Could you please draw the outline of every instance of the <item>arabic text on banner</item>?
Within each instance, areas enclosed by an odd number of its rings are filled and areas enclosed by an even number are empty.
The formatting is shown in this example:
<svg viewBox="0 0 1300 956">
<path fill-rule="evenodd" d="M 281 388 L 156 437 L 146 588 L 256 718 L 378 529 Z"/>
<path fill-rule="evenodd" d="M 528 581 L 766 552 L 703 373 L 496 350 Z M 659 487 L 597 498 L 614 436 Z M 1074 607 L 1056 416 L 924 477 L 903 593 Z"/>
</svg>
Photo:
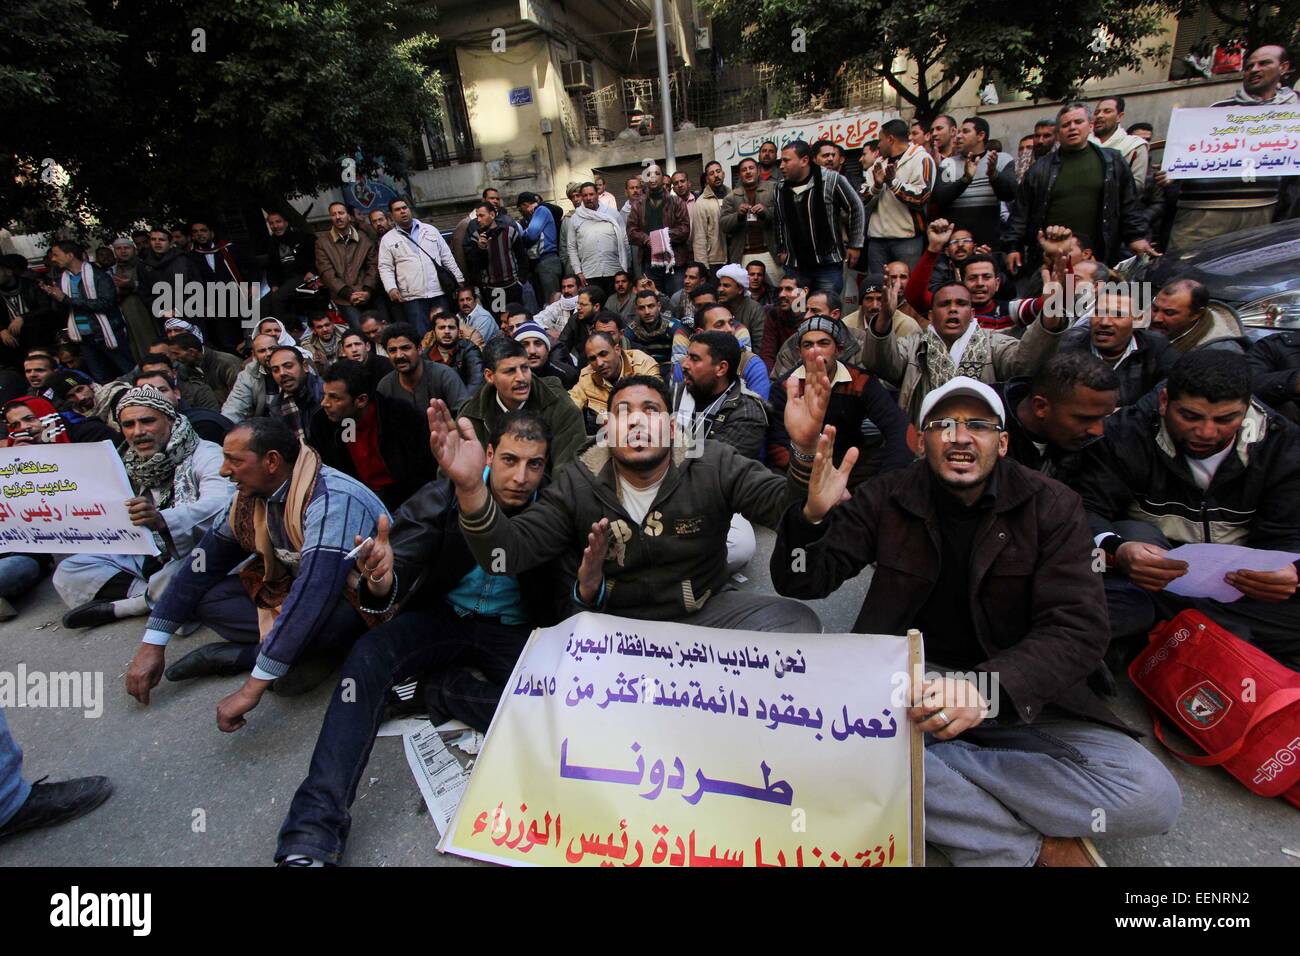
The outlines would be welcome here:
<svg viewBox="0 0 1300 956">
<path fill-rule="evenodd" d="M 100 553 L 156 555 L 158 551 L 152 533 L 132 524 L 124 502 L 134 497 L 124 467 L 110 441 L 82 444 L 43 444 L 0 448 L 0 539 L 6 551 L 37 553 Z"/>
<path fill-rule="evenodd" d="M 512 865 L 701 866 L 905 866 L 923 859 L 920 738 L 904 712 L 909 655 L 919 669 L 919 636 L 796 635 L 724 630 L 583 613 L 532 635 L 513 672 L 457 813 L 438 848 L 458 854 Z"/>
<path fill-rule="evenodd" d="M 1275 177 L 1300 175 L 1300 105 L 1282 106 L 1240 106 L 1173 110 L 1161 168 L 1170 179 L 1201 178 Z"/>
</svg>

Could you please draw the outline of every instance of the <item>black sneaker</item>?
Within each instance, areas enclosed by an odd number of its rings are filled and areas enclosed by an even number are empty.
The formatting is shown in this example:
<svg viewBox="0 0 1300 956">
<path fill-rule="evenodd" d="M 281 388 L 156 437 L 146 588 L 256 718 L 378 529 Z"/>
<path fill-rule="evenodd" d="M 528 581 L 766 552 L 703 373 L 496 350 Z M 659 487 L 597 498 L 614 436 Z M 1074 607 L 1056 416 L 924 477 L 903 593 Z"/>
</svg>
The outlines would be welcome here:
<svg viewBox="0 0 1300 956">
<path fill-rule="evenodd" d="M 60 824 L 81 816 L 95 809 L 108 799 L 114 790 L 111 781 L 105 776 L 89 776 L 55 783 L 45 783 L 43 779 L 33 784 L 28 798 L 18 810 L 0 829 L 0 839 L 28 830 Z"/>
</svg>

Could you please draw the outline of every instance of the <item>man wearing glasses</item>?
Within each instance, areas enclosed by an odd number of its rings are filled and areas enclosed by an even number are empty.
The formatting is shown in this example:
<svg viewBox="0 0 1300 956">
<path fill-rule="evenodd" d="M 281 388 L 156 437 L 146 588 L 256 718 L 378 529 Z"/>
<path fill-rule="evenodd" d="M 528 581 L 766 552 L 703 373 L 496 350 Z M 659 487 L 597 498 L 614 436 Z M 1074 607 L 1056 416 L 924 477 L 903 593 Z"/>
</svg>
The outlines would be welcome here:
<svg viewBox="0 0 1300 956">
<path fill-rule="evenodd" d="M 444 288 L 439 278 L 439 265 L 452 275 L 458 284 L 464 284 L 464 277 L 449 247 L 437 229 L 414 218 L 411 206 L 405 199 L 397 198 L 388 203 L 393 227 L 382 235 L 378 249 L 378 268 L 381 281 L 390 300 L 402 308 L 407 322 L 415 328 L 421 337 L 430 331 L 429 313 L 435 304 L 451 309 L 446 297 L 455 290 Z"/>
<path fill-rule="evenodd" d="M 1087 677 L 1100 666 L 1108 637 L 1101 576 L 1092 572 L 1091 540 L 1081 500 L 1062 485 L 1007 458 L 1006 414 L 994 390 L 972 378 L 958 377 L 927 395 L 921 410 L 924 457 L 906 468 L 872 478 L 843 500 L 858 450 L 850 448 L 837 468 L 833 463 L 834 427 L 824 429 L 816 448 L 800 448 L 800 455 L 815 453 L 807 500 L 790 506 L 781 522 L 771 561 L 772 582 L 780 595 L 805 599 L 824 597 L 876 562 L 855 632 L 900 634 L 921 629 L 928 674 L 912 681 L 906 714 L 925 735 L 925 837 L 957 866 L 1101 866 L 1090 836 L 1133 837 L 1164 832 L 1172 826 L 1182 803 L 1178 786 L 1164 766 L 1131 737 L 1134 732 L 1108 710 L 1087 685 Z"/>
<path fill-rule="evenodd" d="M 1001 284 L 1001 276 L 995 260 L 987 246 L 977 245 L 969 230 L 954 227 L 947 219 L 935 219 L 927 229 L 927 248 L 918 261 L 904 290 L 908 303 L 922 312 L 929 309 L 934 291 L 941 285 L 956 281 L 965 285 L 970 293 L 976 321 L 981 328 L 1002 331 L 1014 328 L 1017 324 L 996 296 Z M 942 270 L 946 278 L 935 281 Z"/>
</svg>

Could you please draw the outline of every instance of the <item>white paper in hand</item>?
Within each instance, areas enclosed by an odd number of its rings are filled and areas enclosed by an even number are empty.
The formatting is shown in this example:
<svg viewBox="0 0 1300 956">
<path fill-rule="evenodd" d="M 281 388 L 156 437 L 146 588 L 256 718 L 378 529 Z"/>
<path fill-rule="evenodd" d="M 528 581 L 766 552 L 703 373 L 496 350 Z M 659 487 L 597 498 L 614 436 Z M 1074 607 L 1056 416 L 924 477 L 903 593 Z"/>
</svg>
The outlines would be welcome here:
<svg viewBox="0 0 1300 956">
<path fill-rule="evenodd" d="M 1262 550 L 1232 545 L 1199 543 L 1183 545 L 1168 551 L 1166 558 L 1188 562 L 1188 572 L 1165 587 L 1168 592 L 1187 597 L 1213 599 L 1223 603 L 1235 602 L 1244 596 L 1240 591 L 1225 582 L 1224 578 L 1228 573 L 1244 570 L 1267 572 L 1279 570 L 1300 559 L 1300 555 L 1280 551 Z"/>
</svg>

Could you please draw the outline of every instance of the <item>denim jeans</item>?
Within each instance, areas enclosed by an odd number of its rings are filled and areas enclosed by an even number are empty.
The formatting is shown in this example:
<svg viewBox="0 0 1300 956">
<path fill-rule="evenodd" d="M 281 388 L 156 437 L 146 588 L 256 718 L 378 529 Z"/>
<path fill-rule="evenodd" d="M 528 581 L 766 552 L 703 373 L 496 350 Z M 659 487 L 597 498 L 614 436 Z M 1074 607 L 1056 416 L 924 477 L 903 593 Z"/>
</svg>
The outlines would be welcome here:
<svg viewBox="0 0 1300 956">
<path fill-rule="evenodd" d="M 22 807 L 29 795 L 32 786 L 22 779 L 22 750 L 10 734 L 3 707 L 0 707 L 0 826 L 5 823 Z"/>
<path fill-rule="evenodd" d="M 816 265 L 808 268 L 785 265 L 785 275 L 795 278 L 799 284 L 808 288 L 809 292 L 824 291 L 834 291 L 837 295 L 843 292 L 843 263 L 831 263 L 823 265 Z"/>
<path fill-rule="evenodd" d="M 1168 832 L 1178 816 L 1183 796 L 1175 780 L 1160 761 L 1129 736 L 1117 730 L 1078 720 L 1050 717 L 1029 725 L 988 721 L 950 741 L 937 741 L 927 734 L 925 754 L 925 796 L 926 842 L 937 847 L 956 866 L 1032 866 L 1038 858 L 1043 836 L 1109 838 L 1146 836 Z"/>
<path fill-rule="evenodd" d="M 540 305 L 544 306 L 549 303 L 552 295 L 559 292 L 564 269 L 558 254 L 553 253 L 543 255 L 533 263 L 533 273 L 531 283 L 540 300 Z"/>
<path fill-rule="evenodd" d="M 348 324 L 350 330 L 355 331 L 360 331 L 360 325 L 364 314 L 363 310 L 354 305 L 335 303 L 335 307 L 343 317 Z"/>
<path fill-rule="evenodd" d="M 872 237 L 867 244 L 867 274 L 874 276 L 883 276 L 887 263 L 894 261 L 904 261 L 910 269 L 914 268 L 924 250 L 924 236 L 917 235 L 909 238 L 884 238 Z"/>
<path fill-rule="evenodd" d="M 435 305 L 441 305 L 446 310 L 450 311 L 446 303 L 446 295 L 437 297 L 409 300 L 402 303 L 405 321 L 414 327 L 421 339 L 430 331 L 431 327 L 429 317 L 431 311 Z"/>
<path fill-rule="evenodd" d="M 111 349 L 101 341 L 83 337 L 80 346 L 86 370 L 93 380 L 98 383 L 105 383 L 129 372 L 135 364 L 123 334 L 119 339 L 117 348 Z"/>
<path fill-rule="evenodd" d="M 276 860 L 298 853 L 336 864 L 341 861 L 351 824 L 350 809 L 381 723 L 388 690 L 397 682 L 432 671 L 457 670 L 456 679 L 442 686 L 448 701 L 474 679 L 459 673 L 465 666 L 476 666 L 496 689 L 485 695 L 482 688 L 468 690 L 478 713 L 455 713 L 460 708 L 449 706 L 454 715 L 484 730 L 531 630 L 527 625 L 507 625 L 487 618 L 461 618 L 446 605 L 435 609 L 404 612 L 360 637 L 343 665 L 340 685 L 331 698 L 305 780 L 296 791 L 279 836 Z"/>
<path fill-rule="evenodd" d="M 41 576 L 41 564 L 35 559 L 25 555 L 0 555 L 0 598 L 8 599 L 23 594 L 36 584 Z"/>
</svg>

